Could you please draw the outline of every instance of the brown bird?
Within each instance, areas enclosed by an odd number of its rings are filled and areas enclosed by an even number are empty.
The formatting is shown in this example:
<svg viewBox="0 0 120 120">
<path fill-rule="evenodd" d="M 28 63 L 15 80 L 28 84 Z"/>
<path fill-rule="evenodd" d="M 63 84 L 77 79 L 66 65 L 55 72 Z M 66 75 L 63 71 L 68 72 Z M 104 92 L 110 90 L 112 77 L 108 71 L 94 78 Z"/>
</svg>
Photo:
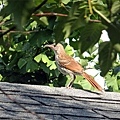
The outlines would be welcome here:
<svg viewBox="0 0 120 120">
<path fill-rule="evenodd" d="M 71 87 L 75 79 L 75 75 L 81 75 L 90 82 L 90 84 L 98 90 L 101 91 L 103 91 L 102 87 L 89 75 L 85 72 L 83 68 L 78 62 L 74 60 L 75 59 L 65 53 L 64 46 L 63 48 L 62 44 L 58 43 L 57 45 L 53 44 L 49 45 L 45 45 L 45 47 L 49 47 L 50 48 L 54 51 L 55 55 L 55 58 L 58 69 L 61 73 L 65 75 L 69 75 L 71 77 L 71 81 L 70 82 L 67 86 L 67 87 Z"/>
</svg>

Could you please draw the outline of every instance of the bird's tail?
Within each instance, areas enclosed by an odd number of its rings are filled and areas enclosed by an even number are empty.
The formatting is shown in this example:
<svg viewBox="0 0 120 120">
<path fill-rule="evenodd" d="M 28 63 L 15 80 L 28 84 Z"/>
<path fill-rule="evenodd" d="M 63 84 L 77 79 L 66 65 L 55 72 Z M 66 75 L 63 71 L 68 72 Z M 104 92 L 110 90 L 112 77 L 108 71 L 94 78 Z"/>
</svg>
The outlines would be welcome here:
<svg viewBox="0 0 120 120">
<path fill-rule="evenodd" d="M 91 85 L 100 91 L 104 92 L 103 91 L 103 89 L 91 76 L 84 72 L 81 74 L 85 79 L 87 79 Z"/>
</svg>

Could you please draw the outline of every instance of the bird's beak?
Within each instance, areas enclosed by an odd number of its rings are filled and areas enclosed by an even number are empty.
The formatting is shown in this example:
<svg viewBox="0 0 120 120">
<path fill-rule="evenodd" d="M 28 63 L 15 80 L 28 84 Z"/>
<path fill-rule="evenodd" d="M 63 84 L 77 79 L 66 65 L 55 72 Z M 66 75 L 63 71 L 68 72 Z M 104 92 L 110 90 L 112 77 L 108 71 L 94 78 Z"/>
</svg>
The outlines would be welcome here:
<svg viewBox="0 0 120 120">
<path fill-rule="evenodd" d="M 52 49 L 54 49 L 55 45 L 56 44 L 52 44 L 50 45 L 46 45 L 43 47 L 48 47 Z"/>
</svg>

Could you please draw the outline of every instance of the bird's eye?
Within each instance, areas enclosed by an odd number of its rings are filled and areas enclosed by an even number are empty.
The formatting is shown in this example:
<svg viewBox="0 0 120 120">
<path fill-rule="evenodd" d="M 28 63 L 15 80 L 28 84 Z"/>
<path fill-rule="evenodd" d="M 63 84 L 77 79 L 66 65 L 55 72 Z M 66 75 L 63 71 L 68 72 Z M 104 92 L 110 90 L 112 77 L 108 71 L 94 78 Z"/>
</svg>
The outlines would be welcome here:
<svg viewBox="0 0 120 120">
<path fill-rule="evenodd" d="M 54 42 L 53 44 L 54 48 L 56 45 Z"/>
</svg>

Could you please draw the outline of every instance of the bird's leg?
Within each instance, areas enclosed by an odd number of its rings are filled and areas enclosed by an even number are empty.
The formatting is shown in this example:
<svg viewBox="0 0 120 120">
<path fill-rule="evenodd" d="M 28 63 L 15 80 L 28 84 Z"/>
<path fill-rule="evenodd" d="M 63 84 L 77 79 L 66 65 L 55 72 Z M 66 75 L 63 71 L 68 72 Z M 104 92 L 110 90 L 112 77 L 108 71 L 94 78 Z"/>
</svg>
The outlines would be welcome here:
<svg viewBox="0 0 120 120">
<path fill-rule="evenodd" d="M 76 77 L 74 74 L 69 74 L 70 78 L 70 82 L 68 83 L 67 88 L 71 88 L 74 81 Z"/>
</svg>

